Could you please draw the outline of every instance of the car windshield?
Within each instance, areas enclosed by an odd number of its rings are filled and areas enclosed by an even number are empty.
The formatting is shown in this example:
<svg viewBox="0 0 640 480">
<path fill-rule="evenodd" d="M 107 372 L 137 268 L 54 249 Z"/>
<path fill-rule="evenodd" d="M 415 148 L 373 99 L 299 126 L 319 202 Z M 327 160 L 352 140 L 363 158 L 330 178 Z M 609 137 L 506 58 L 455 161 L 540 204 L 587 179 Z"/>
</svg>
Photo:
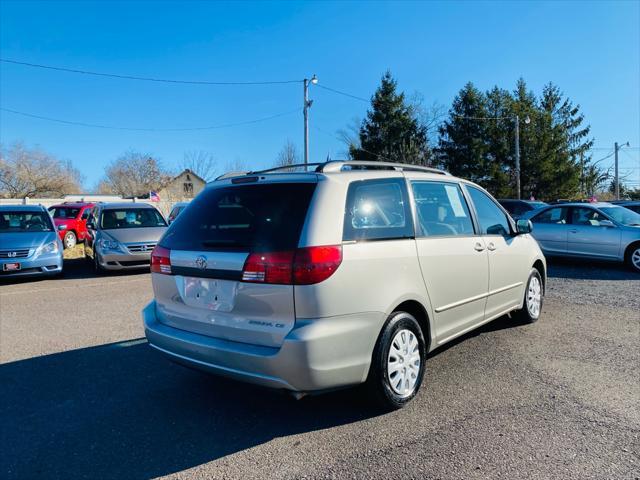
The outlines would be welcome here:
<svg viewBox="0 0 640 480">
<path fill-rule="evenodd" d="M 120 209 L 107 209 L 102 211 L 100 225 L 102 229 L 142 228 L 149 227 L 161 227 L 166 226 L 166 222 L 160 213 L 153 208 L 124 208 Z"/>
<path fill-rule="evenodd" d="M 43 232 L 53 231 L 53 226 L 48 215 L 43 212 L 13 211 L 2 211 L 0 214 L 0 233 L 20 233 Z"/>
<path fill-rule="evenodd" d="M 606 214 L 614 220 L 619 223 L 630 226 L 640 226 L 640 214 L 626 208 L 618 206 L 613 206 L 609 207 L 603 207 L 599 209 Z"/>
<path fill-rule="evenodd" d="M 80 208 L 74 207 L 53 207 L 49 209 L 54 219 L 75 219 L 80 211 Z"/>
</svg>

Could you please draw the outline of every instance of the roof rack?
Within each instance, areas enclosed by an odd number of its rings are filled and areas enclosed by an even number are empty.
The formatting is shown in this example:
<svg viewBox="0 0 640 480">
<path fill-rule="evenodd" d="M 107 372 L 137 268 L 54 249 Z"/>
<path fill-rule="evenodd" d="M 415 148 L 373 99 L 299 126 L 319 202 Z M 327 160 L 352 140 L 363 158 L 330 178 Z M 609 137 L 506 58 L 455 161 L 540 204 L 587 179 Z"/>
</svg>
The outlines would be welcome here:
<svg viewBox="0 0 640 480">
<path fill-rule="evenodd" d="M 356 169 L 367 169 L 369 168 L 373 170 L 384 169 L 389 169 L 399 171 L 417 171 L 445 175 L 451 175 L 444 170 L 426 166 L 389 162 L 388 162 L 353 160 L 347 160 L 343 161 L 330 161 L 323 164 L 317 171 L 325 173 L 328 172 L 340 172 L 346 167 L 360 167 Z"/>
<path fill-rule="evenodd" d="M 384 170 L 407 171 L 417 171 L 445 175 L 450 175 L 447 171 L 435 168 L 418 165 L 387 162 L 352 160 L 333 160 L 331 161 L 316 163 L 303 163 L 279 166 L 257 171 L 237 171 L 229 172 L 219 176 L 215 180 L 220 180 L 247 175 L 270 173 L 300 169 L 306 170 L 310 167 L 316 167 L 311 172 L 324 173 L 333 173 L 351 169 L 354 170 Z"/>
</svg>

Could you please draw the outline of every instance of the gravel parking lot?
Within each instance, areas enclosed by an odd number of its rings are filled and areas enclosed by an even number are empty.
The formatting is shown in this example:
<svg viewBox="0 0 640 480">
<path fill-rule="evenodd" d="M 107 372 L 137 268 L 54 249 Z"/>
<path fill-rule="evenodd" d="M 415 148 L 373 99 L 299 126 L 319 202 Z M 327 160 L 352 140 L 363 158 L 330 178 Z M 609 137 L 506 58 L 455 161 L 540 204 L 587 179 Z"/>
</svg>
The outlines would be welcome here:
<svg viewBox="0 0 640 480">
<path fill-rule="evenodd" d="M 148 273 L 94 277 L 78 258 L 68 262 L 65 279 L 0 283 L 0 421 L 2 433 L 1 478 L 147 478 L 163 476 L 182 478 L 597 478 L 636 479 L 640 477 L 640 277 L 614 265 L 587 263 L 552 263 L 542 319 L 534 325 L 518 325 L 506 316 L 430 355 L 423 391 L 406 409 L 385 415 L 363 405 L 359 392 L 345 391 L 295 401 L 282 394 L 205 375 L 176 366 L 159 356 L 144 341 L 139 311 L 152 296 Z"/>
</svg>

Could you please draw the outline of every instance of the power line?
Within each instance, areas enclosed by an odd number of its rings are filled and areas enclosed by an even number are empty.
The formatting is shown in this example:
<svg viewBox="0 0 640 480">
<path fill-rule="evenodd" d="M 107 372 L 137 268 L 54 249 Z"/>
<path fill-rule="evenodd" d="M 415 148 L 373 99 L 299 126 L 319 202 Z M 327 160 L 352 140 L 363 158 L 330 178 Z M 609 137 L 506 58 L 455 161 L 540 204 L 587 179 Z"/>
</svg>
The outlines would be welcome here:
<svg viewBox="0 0 640 480">
<path fill-rule="evenodd" d="M 170 128 L 166 129 L 158 128 L 145 128 L 123 127 L 95 124 L 52 118 L 14 110 L 2 107 L 0 110 L 6 112 L 27 117 L 69 125 L 97 128 L 116 130 L 155 132 L 177 132 L 198 131 L 219 129 L 247 125 L 261 122 L 288 115 L 301 111 L 301 107 L 292 110 L 261 118 L 240 122 L 201 127 L 183 128 Z"/>
<path fill-rule="evenodd" d="M 88 75 L 121 79 L 176 84 L 209 85 L 262 85 L 283 84 L 302 83 L 304 80 L 256 81 L 230 81 L 226 82 L 218 81 L 192 80 L 188 80 L 166 79 L 162 78 L 127 75 L 98 72 L 45 65 L 0 58 L 1 62 L 30 67 Z"/>
<path fill-rule="evenodd" d="M 317 84 L 316 87 L 324 89 L 332 92 L 337 94 L 352 98 L 369 104 L 370 100 L 348 93 L 329 87 L 319 84 Z"/>
</svg>

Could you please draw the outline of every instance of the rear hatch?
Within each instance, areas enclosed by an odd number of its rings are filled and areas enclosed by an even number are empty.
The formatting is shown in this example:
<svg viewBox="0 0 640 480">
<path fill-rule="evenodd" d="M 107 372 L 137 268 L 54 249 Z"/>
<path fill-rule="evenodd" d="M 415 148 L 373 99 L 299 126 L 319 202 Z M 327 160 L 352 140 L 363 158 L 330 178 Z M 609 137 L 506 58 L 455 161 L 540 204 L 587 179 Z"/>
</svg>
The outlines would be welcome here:
<svg viewBox="0 0 640 480">
<path fill-rule="evenodd" d="M 159 321 L 172 327 L 205 335 L 240 342 L 273 347 L 278 347 L 295 324 L 294 289 L 291 281 L 279 282 L 279 262 L 292 262 L 287 256 L 296 249 L 316 184 L 315 175 L 296 175 L 296 181 L 263 181 L 264 177 L 257 178 L 251 183 L 232 183 L 228 181 L 205 189 L 174 221 L 154 252 L 152 259 L 152 279 Z M 261 267 L 260 261 L 271 261 L 268 271 Z"/>
</svg>

